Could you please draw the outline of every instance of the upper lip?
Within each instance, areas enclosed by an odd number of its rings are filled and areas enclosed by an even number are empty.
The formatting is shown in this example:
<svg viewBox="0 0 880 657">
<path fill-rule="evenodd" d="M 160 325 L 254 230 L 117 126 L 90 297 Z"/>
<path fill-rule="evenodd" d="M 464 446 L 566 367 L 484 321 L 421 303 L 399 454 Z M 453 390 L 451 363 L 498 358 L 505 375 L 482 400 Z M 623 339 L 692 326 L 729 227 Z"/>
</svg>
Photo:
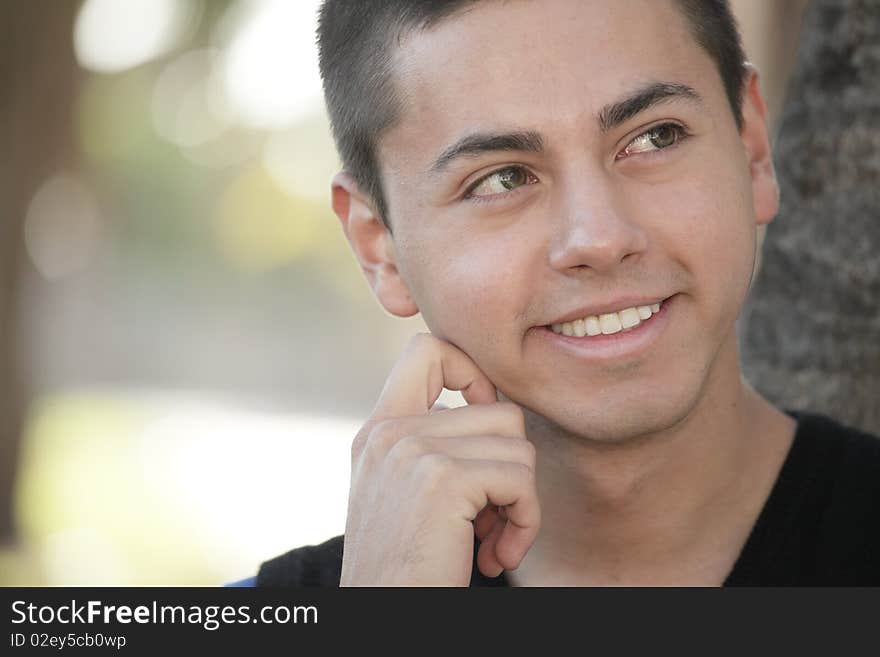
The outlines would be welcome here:
<svg viewBox="0 0 880 657">
<path fill-rule="evenodd" d="M 669 295 L 646 296 L 642 295 L 626 295 L 612 300 L 594 303 L 580 307 L 547 323 L 546 326 L 565 323 L 595 315 L 596 316 L 620 311 L 631 307 L 648 306 L 668 300 Z"/>
</svg>

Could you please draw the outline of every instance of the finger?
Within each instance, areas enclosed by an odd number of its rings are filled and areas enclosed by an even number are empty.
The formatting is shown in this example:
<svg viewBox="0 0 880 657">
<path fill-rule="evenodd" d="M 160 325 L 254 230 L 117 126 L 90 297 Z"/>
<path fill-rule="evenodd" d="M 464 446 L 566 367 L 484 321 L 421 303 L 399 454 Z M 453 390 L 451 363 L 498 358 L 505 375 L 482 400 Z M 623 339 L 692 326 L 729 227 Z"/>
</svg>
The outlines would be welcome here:
<svg viewBox="0 0 880 657">
<path fill-rule="evenodd" d="M 497 549 L 497 544 L 505 526 L 505 521 L 496 516 L 492 527 L 486 537 L 481 543 L 478 549 L 477 560 L 477 566 L 482 573 L 488 577 L 497 577 L 503 572 L 504 567 L 498 559 L 496 555 Z"/>
<path fill-rule="evenodd" d="M 495 545 L 495 551 L 496 559 L 508 570 L 516 570 L 537 536 L 537 527 L 520 527 L 510 520 L 505 521 L 499 517 L 499 523 L 503 523 L 504 527 Z"/>
<path fill-rule="evenodd" d="M 495 523 L 498 517 L 497 506 L 492 504 L 487 504 L 477 515 L 473 522 L 475 533 L 477 537 L 481 542 L 485 540 Z"/>
<path fill-rule="evenodd" d="M 352 443 L 352 464 L 360 459 L 369 444 L 376 459 L 383 460 L 389 456 L 403 463 L 426 454 L 435 452 L 465 458 L 511 460 L 534 464 L 536 448 L 527 440 L 522 409 L 512 402 L 496 402 L 446 410 L 421 416 L 388 419 L 378 422 L 371 420 L 364 425 Z"/>
<path fill-rule="evenodd" d="M 535 464 L 535 449 L 532 443 L 523 438 L 512 438 L 504 436 L 458 436 L 445 437 L 427 436 L 407 436 L 397 440 L 389 450 L 386 457 L 406 470 L 419 458 L 429 454 L 441 454 L 457 459 L 485 460 L 523 464 L 533 468 Z"/>
<path fill-rule="evenodd" d="M 461 482 L 470 489 L 464 492 L 474 504 L 473 518 L 488 503 L 506 507 L 507 521 L 495 549 L 498 560 L 507 569 L 515 569 L 533 543 L 540 527 L 541 515 L 535 484 L 533 468 L 520 463 L 474 460 L 461 460 L 456 462 L 456 468 L 465 475 Z"/>
<path fill-rule="evenodd" d="M 496 388 L 488 378 L 464 352 L 447 341 L 439 339 L 429 333 L 419 333 L 413 337 L 391 371 L 371 416 L 376 421 L 388 418 L 427 414 L 444 388 L 461 391 L 468 404 L 490 404 L 498 401 Z"/>
<path fill-rule="evenodd" d="M 512 402 L 495 402 L 495 403 L 461 407 L 420 416 L 396 418 L 389 418 L 380 422 L 373 420 L 364 425 L 360 433 L 362 443 L 371 435 L 389 450 L 403 439 L 428 437 L 441 438 L 488 435 L 525 439 L 526 435 L 524 416 L 521 408 Z"/>
<path fill-rule="evenodd" d="M 401 418 L 400 427 L 410 435 L 455 436 L 486 434 L 525 438 L 526 434 L 524 414 L 521 407 L 512 402 L 503 401 L 486 404 L 471 405 L 447 409 L 441 413 L 441 417 L 427 420 L 423 417 Z"/>
<path fill-rule="evenodd" d="M 441 403 L 438 402 L 433 405 L 430 412 L 433 413 L 431 414 L 446 410 L 449 410 L 449 407 Z"/>
</svg>

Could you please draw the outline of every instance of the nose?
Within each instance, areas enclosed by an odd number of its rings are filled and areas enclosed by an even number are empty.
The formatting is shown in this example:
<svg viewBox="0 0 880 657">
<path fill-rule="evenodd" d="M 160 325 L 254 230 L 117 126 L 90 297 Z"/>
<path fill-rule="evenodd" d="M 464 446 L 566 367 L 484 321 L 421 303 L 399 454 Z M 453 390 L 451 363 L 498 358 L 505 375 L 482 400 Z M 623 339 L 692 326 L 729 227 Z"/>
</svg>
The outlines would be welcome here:
<svg viewBox="0 0 880 657">
<path fill-rule="evenodd" d="M 592 170 L 589 175 L 583 173 L 565 184 L 553 214 L 556 218 L 549 254 L 549 265 L 559 271 L 588 268 L 598 273 L 610 273 L 625 260 L 635 262 L 647 247 L 648 239 L 645 230 L 632 218 L 622 191 L 616 188 L 609 174 Z"/>
</svg>

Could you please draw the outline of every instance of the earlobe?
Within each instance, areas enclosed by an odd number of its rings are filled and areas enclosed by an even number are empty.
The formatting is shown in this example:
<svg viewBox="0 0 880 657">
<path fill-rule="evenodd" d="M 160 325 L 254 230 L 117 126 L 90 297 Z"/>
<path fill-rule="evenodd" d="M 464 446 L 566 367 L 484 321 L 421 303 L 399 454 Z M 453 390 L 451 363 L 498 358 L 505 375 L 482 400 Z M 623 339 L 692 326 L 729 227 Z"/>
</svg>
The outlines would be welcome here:
<svg viewBox="0 0 880 657">
<path fill-rule="evenodd" d="M 407 284 L 403 279 L 396 262 L 393 238 L 378 216 L 368 197 L 361 192 L 355 180 L 349 173 L 343 171 L 336 174 L 331 183 L 332 208 L 340 221 L 345 235 L 377 300 L 391 314 L 401 317 L 409 317 L 420 311 L 412 299 Z"/>
<path fill-rule="evenodd" d="M 755 218 L 758 225 L 768 224 L 777 213 L 779 206 L 779 191 L 772 159 L 772 152 L 768 135 L 766 105 L 760 90 L 758 70 L 753 65 L 747 64 L 747 72 L 744 84 L 742 102 L 742 121 L 741 138 L 744 145 L 751 177 Z"/>
</svg>

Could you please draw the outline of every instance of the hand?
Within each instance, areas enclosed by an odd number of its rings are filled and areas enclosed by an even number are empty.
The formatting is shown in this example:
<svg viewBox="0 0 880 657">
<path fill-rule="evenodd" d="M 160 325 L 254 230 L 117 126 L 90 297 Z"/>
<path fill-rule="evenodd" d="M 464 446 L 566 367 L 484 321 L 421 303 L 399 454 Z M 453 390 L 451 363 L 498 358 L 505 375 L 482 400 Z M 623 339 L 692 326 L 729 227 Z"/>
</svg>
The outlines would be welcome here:
<svg viewBox="0 0 880 657">
<path fill-rule="evenodd" d="M 472 572 L 474 531 L 481 540 L 477 564 L 486 576 L 498 576 L 503 569 L 516 569 L 538 534 L 540 513 L 535 483 L 535 448 L 526 438 L 522 410 L 512 402 L 498 402 L 495 386 L 459 348 L 426 332 L 413 337 L 390 373 L 373 413 L 353 440 L 351 479 L 341 579 L 341 586 L 468 586 Z M 431 408 L 444 388 L 461 391 L 468 405 L 460 408 Z"/>
</svg>

